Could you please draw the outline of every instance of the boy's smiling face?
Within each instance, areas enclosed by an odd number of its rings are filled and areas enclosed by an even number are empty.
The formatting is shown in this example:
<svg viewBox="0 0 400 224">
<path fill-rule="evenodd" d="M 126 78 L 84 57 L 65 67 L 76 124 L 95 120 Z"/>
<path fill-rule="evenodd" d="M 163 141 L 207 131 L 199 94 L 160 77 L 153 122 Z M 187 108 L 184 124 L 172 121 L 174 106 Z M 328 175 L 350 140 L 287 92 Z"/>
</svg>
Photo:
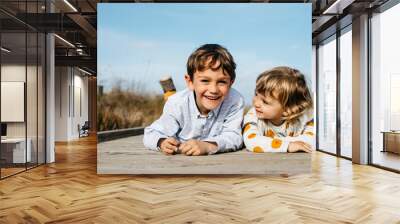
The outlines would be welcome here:
<svg viewBox="0 0 400 224">
<path fill-rule="evenodd" d="M 197 106 L 201 114 L 206 115 L 211 111 L 217 108 L 223 101 L 228 94 L 230 88 L 233 83 L 233 80 L 231 80 L 231 77 L 223 72 L 222 67 L 215 71 L 209 68 L 203 71 L 196 71 L 193 76 L 193 81 L 189 75 L 185 75 L 185 79 L 188 87 L 195 92 Z M 219 65 L 219 61 L 213 67 L 217 68 Z"/>
</svg>

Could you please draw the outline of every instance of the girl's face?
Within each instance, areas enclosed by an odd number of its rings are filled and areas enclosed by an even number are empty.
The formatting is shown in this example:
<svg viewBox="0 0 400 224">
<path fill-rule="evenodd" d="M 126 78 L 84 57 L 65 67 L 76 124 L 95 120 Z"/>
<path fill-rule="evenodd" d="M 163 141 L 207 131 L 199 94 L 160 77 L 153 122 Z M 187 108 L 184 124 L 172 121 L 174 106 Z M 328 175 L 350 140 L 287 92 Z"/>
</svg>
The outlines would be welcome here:
<svg viewBox="0 0 400 224">
<path fill-rule="evenodd" d="M 282 106 L 280 102 L 277 100 L 269 96 L 265 96 L 259 93 L 256 93 L 253 99 L 253 104 L 255 108 L 256 112 L 256 116 L 260 119 L 271 120 L 272 123 L 278 125 L 282 123 L 282 114 L 284 111 Z"/>
</svg>

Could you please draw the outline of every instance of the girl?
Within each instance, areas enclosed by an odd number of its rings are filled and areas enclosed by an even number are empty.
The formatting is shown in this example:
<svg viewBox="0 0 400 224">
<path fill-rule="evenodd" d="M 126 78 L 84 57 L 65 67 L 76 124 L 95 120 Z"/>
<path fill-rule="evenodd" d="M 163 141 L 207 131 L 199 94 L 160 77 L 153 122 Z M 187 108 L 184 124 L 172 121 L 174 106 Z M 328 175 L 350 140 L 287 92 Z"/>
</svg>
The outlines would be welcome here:
<svg viewBox="0 0 400 224">
<path fill-rule="evenodd" d="M 295 69 L 287 67 L 276 67 L 259 75 L 256 82 L 256 86 L 255 95 L 253 99 L 253 106 L 244 117 L 244 127 L 243 132 L 244 144 L 249 151 L 258 152 L 295 152 L 299 151 L 310 152 L 314 151 L 314 136 L 313 105 L 312 98 L 309 90 L 307 87 L 304 75 Z"/>
</svg>

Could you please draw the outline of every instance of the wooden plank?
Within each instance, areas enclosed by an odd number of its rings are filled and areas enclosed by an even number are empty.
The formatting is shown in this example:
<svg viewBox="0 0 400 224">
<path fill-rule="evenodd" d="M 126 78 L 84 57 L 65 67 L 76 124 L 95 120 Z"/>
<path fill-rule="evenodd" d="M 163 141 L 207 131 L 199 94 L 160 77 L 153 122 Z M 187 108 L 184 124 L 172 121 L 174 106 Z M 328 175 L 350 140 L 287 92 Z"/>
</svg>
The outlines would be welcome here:
<svg viewBox="0 0 400 224">
<path fill-rule="evenodd" d="M 98 152 L 97 157 L 98 161 L 97 168 L 97 174 L 271 174 L 275 175 L 284 174 L 288 175 L 290 174 L 309 173 L 311 170 L 311 155 L 307 153 L 254 153 L 244 150 L 207 156 L 187 156 L 179 154 L 178 155 L 168 156 L 158 152 L 147 149 L 143 146 L 142 140 L 143 136 L 141 135 L 105 142 L 99 143 L 97 147 Z"/>
</svg>

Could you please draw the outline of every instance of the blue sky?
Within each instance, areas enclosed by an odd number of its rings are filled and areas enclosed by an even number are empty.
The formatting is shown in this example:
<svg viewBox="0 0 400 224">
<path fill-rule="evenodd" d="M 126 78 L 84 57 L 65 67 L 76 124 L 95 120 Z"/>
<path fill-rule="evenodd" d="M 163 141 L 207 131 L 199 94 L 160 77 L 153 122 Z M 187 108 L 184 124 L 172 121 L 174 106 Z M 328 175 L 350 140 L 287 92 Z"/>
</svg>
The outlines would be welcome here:
<svg viewBox="0 0 400 224">
<path fill-rule="evenodd" d="M 185 88 L 184 77 L 187 59 L 192 52 L 201 45 L 207 43 L 217 43 L 222 45 L 230 51 L 237 65 L 237 78 L 233 87 L 240 91 L 245 98 L 247 104 L 250 104 L 254 90 L 256 77 L 262 72 L 275 66 L 284 65 L 294 67 L 302 71 L 311 80 L 311 4 L 276 4 L 252 3 L 230 4 L 188 4 L 166 4 L 148 3 L 142 4 L 100 3 L 98 8 L 98 80 L 100 85 L 104 85 L 107 91 L 115 79 L 124 80 L 124 83 L 134 82 L 143 90 L 156 93 L 163 93 L 158 80 L 167 75 L 171 75 L 177 88 L 181 90 Z"/>
</svg>

